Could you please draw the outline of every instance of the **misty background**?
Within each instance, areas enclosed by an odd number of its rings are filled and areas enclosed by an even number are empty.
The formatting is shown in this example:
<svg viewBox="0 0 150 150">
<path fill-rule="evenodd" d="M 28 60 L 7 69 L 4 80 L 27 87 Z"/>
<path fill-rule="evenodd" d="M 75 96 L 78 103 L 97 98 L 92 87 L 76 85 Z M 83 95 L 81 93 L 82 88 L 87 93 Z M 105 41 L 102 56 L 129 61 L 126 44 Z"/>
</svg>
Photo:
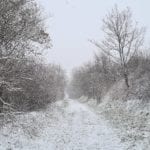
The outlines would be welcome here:
<svg viewBox="0 0 150 150">
<path fill-rule="evenodd" d="M 38 0 L 42 6 L 43 10 L 45 11 L 46 17 L 47 26 L 52 39 L 53 46 L 51 50 L 45 54 L 46 61 L 52 63 L 61 64 L 66 70 L 68 75 L 74 67 L 77 67 L 86 62 L 92 60 L 93 56 L 93 53 L 97 51 L 97 48 L 88 41 L 90 39 L 95 40 L 100 42 L 103 37 L 103 33 L 101 29 L 102 27 L 102 20 L 106 13 L 112 9 L 115 4 L 117 4 L 119 9 L 123 9 L 127 7 L 130 7 L 133 13 L 133 18 L 138 22 L 139 26 L 143 26 L 146 27 L 146 35 L 145 40 L 147 48 L 150 45 L 148 44 L 150 37 L 149 31 L 150 23 L 148 19 L 149 17 L 149 11 L 150 1 L 144 0 L 143 1 L 139 0 L 133 0 L 135 1 L 127 0 L 104 0 L 106 1 L 100 0 L 62 0 Z"/>
</svg>

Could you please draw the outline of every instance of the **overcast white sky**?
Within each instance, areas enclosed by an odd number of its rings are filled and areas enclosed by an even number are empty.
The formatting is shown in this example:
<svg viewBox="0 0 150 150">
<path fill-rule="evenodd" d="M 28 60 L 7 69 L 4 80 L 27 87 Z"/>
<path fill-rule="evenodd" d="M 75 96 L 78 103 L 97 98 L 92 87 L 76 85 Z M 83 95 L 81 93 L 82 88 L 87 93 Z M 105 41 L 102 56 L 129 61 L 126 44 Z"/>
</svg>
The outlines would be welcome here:
<svg viewBox="0 0 150 150">
<path fill-rule="evenodd" d="M 96 48 L 88 42 L 88 39 L 93 39 L 100 40 L 103 38 L 101 28 L 102 24 L 102 20 L 106 13 L 111 10 L 111 9 L 116 3 L 119 8 L 124 8 L 127 6 L 129 6 L 133 12 L 133 17 L 138 21 L 141 26 L 147 26 L 147 41 L 149 42 L 150 37 L 148 33 L 149 32 L 150 22 L 149 16 L 150 14 L 150 0 L 38 0 L 42 5 L 47 15 L 52 15 L 53 17 L 47 20 L 48 24 L 48 28 L 52 39 L 53 47 L 49 52 L 46 57 L 48 62 L 52 62 L 54 63 L 61 64 L 67 71 L 69 73 L 73 67 L 79 66 L 79 65 L 92 59 L 94 51 L 96 51 Z"/>
</svg>

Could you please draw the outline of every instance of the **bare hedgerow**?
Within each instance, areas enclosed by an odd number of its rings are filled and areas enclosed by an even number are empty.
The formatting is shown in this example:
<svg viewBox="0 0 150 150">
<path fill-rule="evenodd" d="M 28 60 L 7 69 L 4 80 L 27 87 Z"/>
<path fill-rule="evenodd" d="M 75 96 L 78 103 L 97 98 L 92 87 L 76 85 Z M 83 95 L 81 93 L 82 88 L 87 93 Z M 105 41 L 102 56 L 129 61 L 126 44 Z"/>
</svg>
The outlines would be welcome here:
<svg viewBox="0 0 150 150">
<path fill-rule="evenodd" d="M 1 0 L 0 3 L 0 46 L 0 108 L 0 116 L 6 116 L 6 112 L 12 114 L 15 112 L 26 111 L 38 109 L 45 107 L 47 104 L 57 100 L 59 98 L 64 98 L 65 80 L 65 74 L 63 70 L 60 66 L 52 65 L 47 65 L 42 62 L 39 58 L 41 53 L 42 53 L 43 49 L 47 49 L 51 48 L 51 40 L 49 34 L 46 32 L 44 24 L 44 18 L 41 13 L 40 8 L 34 0 Z"/>
</svg>

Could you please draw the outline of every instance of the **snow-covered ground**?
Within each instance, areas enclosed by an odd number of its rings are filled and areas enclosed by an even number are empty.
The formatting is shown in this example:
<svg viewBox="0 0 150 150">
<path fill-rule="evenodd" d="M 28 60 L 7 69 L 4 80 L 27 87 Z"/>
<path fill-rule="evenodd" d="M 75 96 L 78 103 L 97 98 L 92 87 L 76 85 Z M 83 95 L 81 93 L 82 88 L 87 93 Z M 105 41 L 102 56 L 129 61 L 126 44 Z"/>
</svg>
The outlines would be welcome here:
<svg viewBox="0 0 150 150">
<path fill-rule="evenodd" d="M 150 102 L 144 102 L 143 100 L 135 99 L 125 101 L 119 100 L 112 100 L 112 98 L 111 91 L 114 95 L 114 88 L 113 90 L 111 89 L 105 96 L 102 100 L 102 102 L 98 105 L 97 106 L 97 101 L 93 99 L 87 100 L 87 97 L 83 96 L 79 99 L 82 103 L 86 104 L 95 111 L 97 112 L 98 116 L 102 117 L 103 116 L 105 120 L 109 121 L 108 122 L 111 126 L 112 127 L 116 129 L 115 132 L 119 136 L 121 140 L 126 146 L 126 150 L 150 150 Z"/>
<path fill-rule="evenodd" d="M 0 131 L 0 150 L 125 150 L 126 146 L 121 143 L 121 141 L 114 130 L 111 127 L 104 119 L 99 116 L 92 110 L 87 106 L 76 101 L 72 100 L 66 100 L 64 101 L 60 101 L 48 107 L 45 112 L 34 112 L 27 114 L 18 116 L 13 124 L 9 124 Z"/>
</svg>

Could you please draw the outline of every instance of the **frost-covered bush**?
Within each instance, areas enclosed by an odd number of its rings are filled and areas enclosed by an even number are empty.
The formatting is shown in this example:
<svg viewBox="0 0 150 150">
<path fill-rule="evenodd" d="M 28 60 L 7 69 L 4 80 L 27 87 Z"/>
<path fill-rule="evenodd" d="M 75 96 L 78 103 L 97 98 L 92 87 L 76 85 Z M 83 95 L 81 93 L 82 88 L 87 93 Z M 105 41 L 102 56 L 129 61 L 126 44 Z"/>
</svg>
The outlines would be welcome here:
<svg viewBox="0 0 150 150">
<path fill-rule="evenodd" d="M 64 95 L 65 85 L 65 76 L 64 72 L 61 68 L 60 66 L 52 65 L 45 65 L 41 63 L 43 62 L 37 62 L 36 60 L 32 59 L 27 59 L 23 62 L 19 62 L 17 61 L 13 64 L 14 70 L 11 70 L 10 74 L 9 75 L 7 71 L 7 78 L 5 75 L 5 82 L 2 83 L 1 88 L 1 98 L 6 102 L 12 106 L 15 110 L 20 111 L 24 111 L 36 109 L 41 108 L 45 106 L 49 103 L 56 101 L 58 99 L 63 99 Z"/>
</svg>

